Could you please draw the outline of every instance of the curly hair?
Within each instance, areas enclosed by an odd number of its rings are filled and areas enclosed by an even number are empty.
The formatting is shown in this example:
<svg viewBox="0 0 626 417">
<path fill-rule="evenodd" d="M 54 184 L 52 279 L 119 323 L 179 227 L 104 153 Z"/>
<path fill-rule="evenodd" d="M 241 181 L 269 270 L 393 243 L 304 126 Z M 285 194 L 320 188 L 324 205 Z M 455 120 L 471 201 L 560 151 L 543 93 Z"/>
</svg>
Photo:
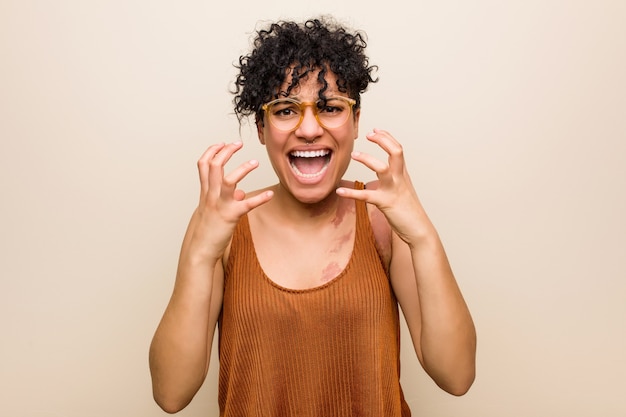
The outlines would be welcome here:
<svg viewBox="0 0 626 417">
<path fill-rule="evenodd" d="M 326 16 L 299 23 L 291 21 L 280 21 L 272 24 L 266 29 L 257 30 L 251 53 L 239 58 L 239 64 L 234 66 L 240 71 L 235 80 L 234 110 L 240 123 L 244 117 L 255 114 L 257 123 L 263 120 L 262 105 L 278 97 L 280 89 L 289 74 L 292 82 L 283 93 L 287 95 L 310 73 L 319 70 L 318 80 L 322 86 L 319 91 L 319 99 L 325 100 L 324 92 L 329 88 L 324 76 L 329 71 L 337 75 L 337 89 L 356 100 L 355 108 L 360 108 L 360 94 L 365 92 L 369 83 L 379 81 L 372 78 L 372 72 L 378 68 L 369 64 L 369 60 L 364 51 L 367 45 L 365 33 L 359 31 L 352 33 L 345 27 L 338 24 L 331 18 Z"/>
</svg>

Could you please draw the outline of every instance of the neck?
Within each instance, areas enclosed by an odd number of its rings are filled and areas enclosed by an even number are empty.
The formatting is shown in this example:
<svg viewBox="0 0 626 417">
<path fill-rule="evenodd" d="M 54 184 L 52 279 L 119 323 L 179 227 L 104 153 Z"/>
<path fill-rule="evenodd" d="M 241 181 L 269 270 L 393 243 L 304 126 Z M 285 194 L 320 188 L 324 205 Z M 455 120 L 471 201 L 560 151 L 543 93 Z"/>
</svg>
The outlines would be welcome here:
<svg viewBox="0 0 626 417">
<path fill-rule="evenodd" d="M 313 226 L 322 223 L 336 222 L 338 218 L 342 217 L 341 213 L 345 212 L 347 208 L 353 205 L 353 201 L 338 196 L 336 193 L 332 192 L 322 200 L 312 203 L 304 203 L 298 200 L 279 184 L 274 187 L 274 197 L 271 202 L 275 205 L 274 209 L 276 213 L 286 220 L 288 219 L 295 223 L 305 223 Z"/>
</svg>

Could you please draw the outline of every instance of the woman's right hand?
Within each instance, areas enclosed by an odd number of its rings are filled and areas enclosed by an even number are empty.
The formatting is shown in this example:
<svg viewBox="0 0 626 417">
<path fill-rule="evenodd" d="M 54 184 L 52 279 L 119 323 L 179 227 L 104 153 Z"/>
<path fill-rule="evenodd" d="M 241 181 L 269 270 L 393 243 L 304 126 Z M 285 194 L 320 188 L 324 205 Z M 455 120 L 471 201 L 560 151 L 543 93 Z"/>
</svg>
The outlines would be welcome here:
<svg viewBox="0 0 626 417">
<path fill-rule="evenodd" d="M 245 192 L 237 188 L 238 183 L 253 170 L 258 167 L 258 161 L 250 160 L 240 165 L 229 174 L 225 174 L 225 166 L 235 152 L 239 151 L 243 145 L 241 141 L 228 144 L 221 143 L 210 146 L 197 162 L 200 181 L 200 193 L 199 204 L 196 210 L 197 220 L 193 229 L 189 248 L 192 252 L 213 260 L 221 258 L 230 241 L 238 220 L 245 214 L 257 207 L 269 201 L 273 195 L 273 191 L 266 191 L 247 198 Z"/>
</svg>

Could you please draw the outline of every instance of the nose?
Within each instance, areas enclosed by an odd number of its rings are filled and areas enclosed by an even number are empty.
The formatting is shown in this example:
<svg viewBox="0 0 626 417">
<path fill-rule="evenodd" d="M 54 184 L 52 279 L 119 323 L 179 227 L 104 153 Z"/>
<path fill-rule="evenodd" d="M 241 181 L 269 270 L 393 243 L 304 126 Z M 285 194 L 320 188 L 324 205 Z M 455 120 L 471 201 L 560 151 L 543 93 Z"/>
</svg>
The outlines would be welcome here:
<svg viewBox="0 0 626 417">
<path fill-rule="evenodd" d="M 295 132 L 296 135 L 301 138 L 308 142 L 312 141 L 322 135 L 324 130 L 318 121 L 314 112 L 313 106 L 307 106 L 304 111 L 302 120 Z"/>
</svg>

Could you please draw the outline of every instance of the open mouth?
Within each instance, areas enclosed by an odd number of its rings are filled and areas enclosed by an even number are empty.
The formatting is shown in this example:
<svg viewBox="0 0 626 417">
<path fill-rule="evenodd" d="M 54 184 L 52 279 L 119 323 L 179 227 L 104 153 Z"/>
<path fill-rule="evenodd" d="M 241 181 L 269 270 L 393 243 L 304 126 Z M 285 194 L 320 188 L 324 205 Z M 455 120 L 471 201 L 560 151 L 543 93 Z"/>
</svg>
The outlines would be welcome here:
<svg viewBox="0 0 626 417">
<path fill-rule="evenodd" d="M 332 152 L 327 149 L 322 150 L 308 151 L 294 151 L 289 154 L 290 165 L 297 176 L 305 178 L 313 178 L 319 176 L 325 172 L 330 161 Z"/>
</svg>

